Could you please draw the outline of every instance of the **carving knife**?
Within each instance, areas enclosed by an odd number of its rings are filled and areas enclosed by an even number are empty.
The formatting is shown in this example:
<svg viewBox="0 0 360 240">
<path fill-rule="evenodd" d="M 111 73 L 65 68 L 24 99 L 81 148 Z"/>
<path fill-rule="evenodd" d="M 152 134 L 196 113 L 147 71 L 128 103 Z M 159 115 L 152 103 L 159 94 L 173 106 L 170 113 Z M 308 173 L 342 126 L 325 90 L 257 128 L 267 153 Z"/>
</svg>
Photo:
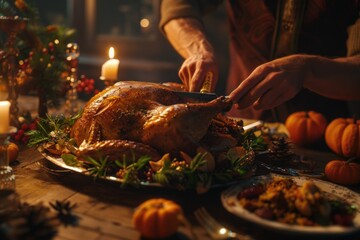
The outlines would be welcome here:
<svg viewBox="0 0 360 240">
<path fill-rule="evenodd" d="M 212 72 L 208 72 L 206 75 L 203 85 L 200 91 L 201 92 L 194 92 L 178 91 L 174 91 L 177 95 L 185 99 L 194 100 L 202 102 L 208 102 L 217 98 L 218 96 L 214 93 L 209 92 L 211 91 L 212 84 L 213 74 Z"/>
</svg>

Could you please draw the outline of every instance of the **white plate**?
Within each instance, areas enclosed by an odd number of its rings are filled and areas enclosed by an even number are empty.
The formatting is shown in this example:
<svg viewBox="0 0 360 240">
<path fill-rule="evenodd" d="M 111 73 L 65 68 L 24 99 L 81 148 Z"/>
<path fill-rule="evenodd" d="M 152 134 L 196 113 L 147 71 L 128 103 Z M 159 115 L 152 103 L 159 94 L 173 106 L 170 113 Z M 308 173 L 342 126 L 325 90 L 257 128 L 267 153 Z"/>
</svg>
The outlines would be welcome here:
<svg viewBox="0 0 360 240">
<path fill-rule="evenodd" d="M 336 225 L 324 226 L 308 226 L 292 225 L 264 219 L 243 208 L 240 204 L 237 198 L 238 193 L 242 191 L 243 189 L 262 182 L 267 182 L 272 180 L 274 176 L 279 176 L 279 175 L 272 174 L 268 175 L 260 176 L 245 180 L 242 182 L 222 192 L 221 197 L 222 204 L 226 210 L 235 215 L 249 221 L 267 228 L 293 234 L 329 235 L 340 235 L 351 234 L 360 230 L 360 194 L 357 193 L 347 188 L 328 182 L 316 179 L 304 177 L 285 176 L 281 176 L 293 179 L 297 185 L 302 185 L 305 181 L 312 180 L 322 191 L 336 196 L 347 201 L 348 203 L 356 206 L 358 210 L 354 219 L 354 226 L 348 227 L 344 227 Z"/>
</svg>

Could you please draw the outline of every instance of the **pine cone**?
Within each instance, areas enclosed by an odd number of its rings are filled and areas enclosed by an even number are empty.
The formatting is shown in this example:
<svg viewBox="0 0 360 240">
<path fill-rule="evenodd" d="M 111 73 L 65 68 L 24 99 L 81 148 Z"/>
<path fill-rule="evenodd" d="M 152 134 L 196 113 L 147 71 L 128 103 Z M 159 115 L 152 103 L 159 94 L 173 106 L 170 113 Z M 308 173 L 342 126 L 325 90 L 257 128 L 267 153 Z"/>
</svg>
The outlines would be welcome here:
<svg viewBox="0 0 360 240">
<path fill-rule="evenodd" d="M 285 137 L 280 137 L 273 140 L 272 141 L 270 146 L 269 153 L 271 159 L 280 162 L 285 162 L 293 159 L 295 155 L 291 150 L 291 147 L 289 143 L 286 139 Z"/>
</svg>

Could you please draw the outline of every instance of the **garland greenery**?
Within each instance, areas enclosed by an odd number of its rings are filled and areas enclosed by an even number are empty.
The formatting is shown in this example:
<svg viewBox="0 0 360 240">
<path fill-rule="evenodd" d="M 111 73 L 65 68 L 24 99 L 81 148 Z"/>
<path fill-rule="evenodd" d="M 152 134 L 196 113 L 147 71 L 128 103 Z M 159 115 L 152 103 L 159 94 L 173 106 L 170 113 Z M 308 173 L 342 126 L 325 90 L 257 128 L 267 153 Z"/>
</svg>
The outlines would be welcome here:
<svg viewBox="0 0 360 240">
<path fill-rule="evenodd" d="M 80 158 L 76 156 L 76 145 L 74 139 L 71 139 L 69 134 L 71 128 L 75 122 L 81 115 L 80 113 L 72 117 L 57 116 L 53 117 L 48 115 L 46 119 L 39 119 L 37 129 L 28 132 L 30 146 L 41 147 L 49 143 L 58 145 L 60 149 L 67 149 L 66 153 L 60 154 L 65 164 L 75 167 L 79 167 L 95 178 L 102 178 L 110 176 L 120 179 L 122 187 L 133 186 L 139 187 L 144 184 L 155 183 L 166 186 L 175 187 L 180 190 L 193 189 L 208 189 L 210 186 L 223 183 L 228 183 L 245 177 L 254 167 L 255 152 L 265 150 L 267 146 L 261 134 L 251 131 L 244 133 L 244 138 L 243 145 L 239 147 L 244 154 L 235 154 L 229 150 L 226 156 L 226 161 L 211 172 L 202 171 L 202 168 L 206 163 L 207 152 L 197 154 L 192 158 L 186 161 L 182 159 L 170 158 L 170 154 L 165 154 L 163 158 L 155 163 L 162 165 L 154 171 L 152 159 L 148 156 L 143 156 L 136 158 L 134 153 L 126 157 L 125 155 L 116 160 L 110 160 L 106 157 L 95 158 L 90 156 Z"/>
</svg>

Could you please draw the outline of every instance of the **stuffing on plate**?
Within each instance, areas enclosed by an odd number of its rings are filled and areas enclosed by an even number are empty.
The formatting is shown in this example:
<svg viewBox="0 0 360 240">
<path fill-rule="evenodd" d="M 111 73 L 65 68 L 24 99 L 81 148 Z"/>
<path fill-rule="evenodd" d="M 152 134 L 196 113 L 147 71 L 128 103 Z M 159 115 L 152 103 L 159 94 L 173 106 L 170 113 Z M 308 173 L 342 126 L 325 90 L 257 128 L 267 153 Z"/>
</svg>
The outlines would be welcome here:
<svg viewBox="0 0 360 240">
<path fill-rule="evenodd" d="M 262 218 L 288 224 L 307 226 L 333 225 L 352 226 L 356 211 L 355 206 L 350 205 L 343 200 L 324 192 L 312 181 L 306 181 L 302 186 L 298 186 L 292 179 L 276 177 L 272 181 L 265 183 L 261 183 L 244 189 L 239 193 L 237 197 L 241 205 L 246 209 Z"/>
</svg>

